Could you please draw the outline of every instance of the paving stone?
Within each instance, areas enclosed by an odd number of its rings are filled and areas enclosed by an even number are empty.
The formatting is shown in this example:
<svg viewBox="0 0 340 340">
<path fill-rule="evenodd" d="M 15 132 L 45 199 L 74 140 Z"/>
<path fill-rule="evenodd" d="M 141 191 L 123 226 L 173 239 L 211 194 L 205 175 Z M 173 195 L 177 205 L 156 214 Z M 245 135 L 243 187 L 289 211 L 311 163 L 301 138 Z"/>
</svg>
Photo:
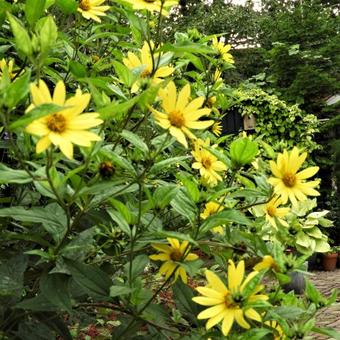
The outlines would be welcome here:
<svg viewBox="0 0 340 340">
<path fill-rule="evenodd" d="M 313 283 L 321 292 L 323 294 L 328 297 L 331 295 L 332 289 L 338 289 L 340 294 L 340 269 L 335 270 L 337 271 L 327 272 L 322 271 L 312 272 L 313 275 L 308 278 L 313 282 Z M 328 327 L 333 328 L 339 332 L 340 332 L 340 296 L 338 295 L 337 299 L 337 303 L 329 307 L 324 308 L 319 311 L 317 315 L 317 326 L 324 327 Z M 315 334 L 312 339 L 319 340 L 332 339 L 322 335 Z"/>
</svg>

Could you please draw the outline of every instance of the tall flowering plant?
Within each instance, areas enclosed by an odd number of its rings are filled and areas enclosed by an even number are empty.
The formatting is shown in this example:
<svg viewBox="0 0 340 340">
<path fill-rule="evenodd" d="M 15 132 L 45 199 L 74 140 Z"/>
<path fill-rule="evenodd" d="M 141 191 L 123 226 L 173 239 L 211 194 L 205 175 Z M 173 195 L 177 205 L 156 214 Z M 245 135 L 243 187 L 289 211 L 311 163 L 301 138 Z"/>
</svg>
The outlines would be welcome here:
<svg viewBox="0 0 340 340">
<path fill-rule="evenodd" d="M 321 305 L 330 304 L 336 299 L 323 297 L 311 283 L 307 283 L 307 299 L 283 292 L 281 286 L 288 283 L 292 271 L 302 269 L 305 259 L 313 249 L 327 251 L 327 236 L 321 231 L 332 223 L 324 217 L 328 212 L 300 212 L 308 197 L 318 195 L 318 180 L 311 180 L 319 168 L 303 166 L 308 153 L 295 148 L 261 159 L 257 140 L 247 137 L 220 137 L 224 107 L 230 92 L 224 80 L 224 70 L 235 67 L 232 46 L 218 37 L 206 37 L 197 32 L 194 42 L 187 33 L 179 34 L 175 41 L 163 41 L 165 21 L 177 1 L 168 0 L 142 1 L 116 0 L 48 1 L 28 0 L 6 5 L 8 12 L 3 16 L 0 8 L 0 39 L 6 43 L 0 51 L 0 107 L 2 148 L 0 168 L 0 338 L 54 338 L 73 339 L 87 336 L 116 339 L 141 337 L 163 339 L 276 338 L 300 338 L 314 331 L 333 336 L 333 330 L 315 327 L 314 315 Z M 296 245 L 304 255 L 286 254 L 285 248 L 292 245 L 291 227 L 297 231 Z M 265 277 L 272 282 L 271 290 L 262 283 Z"/>
</svg>

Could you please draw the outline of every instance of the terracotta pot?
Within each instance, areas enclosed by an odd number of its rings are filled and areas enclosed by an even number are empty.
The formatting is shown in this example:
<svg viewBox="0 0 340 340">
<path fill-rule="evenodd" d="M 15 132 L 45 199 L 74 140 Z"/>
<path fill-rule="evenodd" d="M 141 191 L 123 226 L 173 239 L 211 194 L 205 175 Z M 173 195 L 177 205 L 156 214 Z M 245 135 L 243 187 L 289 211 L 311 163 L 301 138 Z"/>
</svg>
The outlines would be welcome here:
<svg viewBox="0 0 340 340">
<path fill-rule="evenodd" d="M 334 271 L 336 268 L 337 259 L 338 255 L 337 253 L 329 253 L 323 255 L 322 264 L 325 271 Z"/>
</svg>

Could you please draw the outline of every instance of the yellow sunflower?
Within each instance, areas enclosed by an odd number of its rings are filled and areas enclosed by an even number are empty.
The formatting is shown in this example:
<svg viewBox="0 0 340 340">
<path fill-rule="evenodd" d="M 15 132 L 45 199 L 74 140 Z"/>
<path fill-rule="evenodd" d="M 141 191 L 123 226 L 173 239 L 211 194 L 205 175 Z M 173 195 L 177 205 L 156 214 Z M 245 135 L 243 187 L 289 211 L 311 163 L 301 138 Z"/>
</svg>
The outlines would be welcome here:
<svg viewBox="0 0 340 340">
<path fill-rule="evenodd" d="M 177 279 L 179 275 L 184 283 L 187 283 L 187 275 L 185 269 L 181 264 L 186 261 L 193 261 L 199 258 L 197 254 L 190 253 L 190 247 L 188 241 L 183 241 L 181 244 L 176 238 L 166 238 L 170 246 L 160 243 L 156 244 L 152 244 L 152 247 L 161 252 L 161 253 L 149 256 L 150 259 L 155 260 L 163 261 L 163 263 L 159 270 L 160 273 L 165 275 L 165 279 L 168 279 L 174 272 L 174 277 L 173 284 Z"/>
<path fill-rule="evenodd" d="M 254 266 L 254 270 L 257 271 L 259 271 L 267 269 L 272 269 L 276 271 L 279 271 L 278 267 L 275 261 L 272 256 L 268 255 L 265 255 L 262 259 L 262 261 L 258 263 Z"/>
<path fill-rule="evenodd" d="M 109 10 L 111 6 L 100 6 L 106 1 L 104 0 L 81 0 L 77 9 L 85 19 L 89 20 L 90 19 L 100 23 L 101 21 L 100 16 L 106 16 L 106 15 L 105 11 Z"/>
<path fill-rule="evenodd" d="M 179 143 L 188 148 L 186 137 L 187 136 L 191 139 L 196 139 L 196 136 L 188 129 L 205 129 L 213 124 L 214 120 L 198 121 L 203 116 L 209 115 L 211 111 L 209 108 L 201 108 L 205 99 L 204 97 L 198 97 L 191 101 L 190 100 L 191 89 L 189 84 L 185 85 L 178 94 L 176 87 L 173 81 L 170 81 L 164 89 L 160 89 L 158 94 L 162 102 L 161 105 L 165 113 L 158 111 L 151 107 L 150 108 L 154 115 L 157 124 L 163 128 L 169 130 L 170 134 L 176 138 Z"/>
<path fill-rule="evenodd" d="M 305 152 L 300 155 L 298 148 L 294 147 L 292 151 L 288 153 L 286 150 L 278 155 L 277 162 L 271 161 L 270 162 L 271 171 L 275 177 L 269 177 L 268 182 L 274 186 L 274 192 L 281 197 L 282 204 L 286 204 L 289 199 L 292 204 L 296 206 L 298 201 L 302 201 L 307 199 L 307 196 L 318 196 L 319 192 L 314 189 L 319 183 L 318 180 L 307 182 L 304 181 L 318 173 L 319 167 L 315 166 L 307 168 L 299 172 L 298 171 L 304 162 L 308 154 Z"/>
<path fill-rule="evenodd" d="M 218 203 L 211 201 L 206 204 L 205 207 L 204 211 L 200 214 L 200 218 L 205 219 L 214 214 L 223 210 L 225 208 L 219 203 Z M 217 226 L 211 229 L 214 233 L 218 233 L 222 235 L 224 234 L 224 230 L 222 226 Z"/>
<path fill-rule="evenodd" d="M 231 48 L 231 45 L 229 44 L 224 45 L 223 41 L 217 39 L 217 37 L 213 37 L 212 42 L 212 47 L 214 48 L 218 55 L 218 57 L 228 63 L 233 64 L 234 62 L 233 57 L 229 52 Z"/>
<path fill-rule="evenodd" d="M 5 59 L 1 59 L 3 60 L 0 60 L 0 78 L 2 77 L 3 73 L 5 70 L 6 67 L 7 71 L 7 72 L 10 79 L 13 79 L 16 75 L 17 74 L 13 72 L 14 62 L 12 59 L 7 63 Z"/>
<path fill-rule="evenodd" d="M 124 0 L 124 2 L 129 4 L 132 5 L 133 9 L 140 10 L 147 10 L 151 12 L 160 12 L 162 8 L 162 15 L 168 15 L 169 13 L 167 9 L 177 4 L 178 0 L 164 0 L 163 9 L 161 3 L 163 2 L 160 0 Z"/>
<path fill-rule="evenodd" d="M 212 127 L 212 131 L 215 136 L 219 137 L 221 135 L 222 131 L 222 126 L 221 122 L 218 121 L 214 123 Z"/>
<path fill-rule="evenodd" d="M 228 335 L 235 320 L 238 325 L 248 330 L 250 326 L 245 317 L 256 321 L 261 322 L 261 316 L 256 310 L 247 304 L 259 301 L 264 301 L 268 299 L 267 295 L 258 294 L 264 287 L 262 284 L 255 287 L 250 295 L 244 296 L 244 290 L 247 285 L 259 272 L 253 271 L 244 279 L 245 266 L 244 261 L 240 261 L 236 268 L 233 261 L 229 259 L 228 270 L 228 286 L 214 273 L 208 270 L 205 273 L 208 284 L 203 287 L 196 287 L 197 291 L 204 296 L 195 297 L 191 300 L 203 306 L 208 306 L 210 307 L 198 314 L 197 319 L 209 319 L 206 324 L 206 329 L 208 330 L 222 321 L 222 332 L 224 336 Z"/>
<path fill-rule="evenodd" d="M 268 320 L 263 323 L 273 329 L 274 332 L 273 336 L 274 335 L 273 339 L 276 340 L 282 340 L 287 338 L 284 333 L 280 325 L 277 321 L 273 320 Z"/>
<path fill-rule="evenodd" d="M 29 85 L 32 98 L 32 104 L 28 107 L 27 111 L 42 104 L 46 104 L 51 103 L 63 107 L 60 111 L 45 116 L 34 121 L 27 126 L 25 131 L 30 134 L 41 137 L 36 146 L 36 152 L 40 153 L 46 150 L 52 144 L 60 148 L 61 152 L 69 159 L 73 159 L 73 144 L 87 147 L 91 145 L 91 141 L 99 141 L 100 137 L 96 134 L 85 130 L 97 126 L 104 121 L 98 118 L 99 113 L 87 113 L 81 114 L 88 105 L 90 100 L 91 95 L 87 93 L 83 95 L 79 89 L 75 95 L 66 100 L 66 90 L 63 82 L 59 81 L 56 86 L 52 97 L 47 86 L 44 81 L 40 80 L 38 86 L 34 84 Z"/>
<path fill-rule="evenodd" d="M 151 79 L 151 85 L 156 85 L 162 82 L 164 77 L 170 76 L 174 72 L 174 68 L 167 66 L 163 66 L 156 68 L 159 58 L 159 54 L 152 55 L 150 48 L 150 46 L 153 50 L 154 44 L 151 40 L 150 45 L 146 42 L 144 42 L 143 47 L 139 51 L 140 56 L 137 55 L 129 51 L 127 57 L 123 59 L 123 63 L 131 70 L 136 69 L 140 71 L 140 76 L 141 80 L 136 81 L 131 88 L 131 92 L 133 93 L 137 92 L 140 87 L 142 79 Z"/>
<path fill-rule="evenodd" d="M 205 149 L 205 146 L 208 146 L 207 143 L 199 139 L 195 142 L 195 146 L 194 151 L 191 152 L 194 157 L 196 161 L 192 165 L 193 168 L 199 170 L 201 175 L 208 185 L 214 186 L 219 182 L 217 181 L 222 181 L 222 177 L 217 173 L 219 172 L 226 171 L 227 169 L 226 165 L 222 162 L 217 159 L 212 153 Z"/>
<path fill-rule="evenodd" d="M 276 219 L 283 225 L 287 225 L 287 224 L 282 218 L 288 214 L 290 210 L 289 208 L 279 208 L 279 207 L 282 203 L 282 201 L 280 197 L 276 196 L 275 197 L 271 199 L 268 203 L 263 205 L 262 209 L 265 214 L 266 220 L 267 221 L 275 228 L 277 228 Z"/>
</svg>

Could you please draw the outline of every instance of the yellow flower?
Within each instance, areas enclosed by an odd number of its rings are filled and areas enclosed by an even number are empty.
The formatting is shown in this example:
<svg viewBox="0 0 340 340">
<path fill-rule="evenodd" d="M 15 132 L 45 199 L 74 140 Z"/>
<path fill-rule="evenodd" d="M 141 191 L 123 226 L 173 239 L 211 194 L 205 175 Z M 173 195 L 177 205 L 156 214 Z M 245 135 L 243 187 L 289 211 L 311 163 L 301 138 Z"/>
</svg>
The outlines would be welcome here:
<svg viewBox="0 0 340 340">
<path fill-rule="evenodd" d="M 276 263 L 272 256 L 268 255 L 265 255 L 262 260 L 262 261 L 255 265 L 254 268 L 255 271 L 260 271 L 266 269 L 274 269 L 275 271 L 279 271 Z"/>
<path fill-rule="evenodd" d="M 88 105 L 90 100 L 91 94 L 83 94 L 78 89 L 75 95 L 66 100 L 66 90 L 63 82 L 59 81 L 56 86 L 52 98 L 48 88 L 44 81 L 40 80 L 38 86 L 34 84 L 29 85 L 33 103 L 29 107 L 27 111 L 42 104 L 54 104 L 63 107 L 60 111 L 47 115 L 32 122 L 26 127 L 25 131 L 33 135 L 41 137 L 36 146 L 36 152 L 40 153 L 46 150 L 52 144 L 60 148 L 61 152 L 69 159 L 73 159 L 73 144 L 87 147 L 91 145 L 91 141 L 97 141 L 101 138 L 94 133 L 84 130 L 97 126 L 103 122 L 101 119 L 98 119 L 99 113 L 87 113 L 81 114 Z"/>
<path fill-rule="evenodd" d="M 200 171 L 200 175 L 206 180 L 207 184 L 212 186 L 216 185 L 218 181 L 222 181 L 222 177 L 217 173 L 219 172 L 228 170 L 225 164 L 217 159 L 214 155 L 204 148 L 206 143 L 199 139 L 195 144 L 195 149 L 191 152 L 194 157 L 196 161 L 192 165 L 193 169 L 197 169 Z"/>
<path fill-rule="evenodd" d="M 251 325 L 244 319 L 246 318 L 261 322 L 261 315 L 252 307 L 247 307 L 247 304 L 259 301 L 264 301 L 268 299 L 267 295 L 258 294 L 264 287 L 261 285 L 256 286 L 251 294 L 247 296 L 243 295 L 246 285 L 259 273 L 253 270 L 244 280 L 244 274 L 245 268 L 244 261 L 240 261 L 236 268 L 233 261 L 229 259 L 228 270 L 228 287 L 214 272 L 207 270 L 205 274 L 208 284 L 203 287 L 196 287 L 197 291 L 204 296 L 195 297 L 191 300 L 203 306 L 209 306 L 209 308 L 198 314 L 197 319 L 209 319 L 206 324 L 206 329 L 208 330 L 222 321 L 222 332 L 224 336 L 228 335 L 235 320 L 241 328 L 249 329 Z"/>
<path fill-rule="evenodd" d="M 161 7 L 161 0 L 125 0 L 123 1 L 130 4 L 134 7 L 132 8 L 138 10 L 143 10 L 145 9 L 151 12 L 155 11 L 160 13 L 161 9 L 162 9 L 162 15 L 168 15 L 168 11 L 166 9 L 178 3 L 178 0 L 165 0 L 163 5 L 163 9 Z"/>
<path fill-rule="evenodd" d="M 2 77 L 3 73 L 5 70 L 5 68 L 7 68 L 7 72 L 10 79 L 13 79 L 16 75 L 17 74 L 13 72 L 14 62 L 12 59 L 7 63 L 5 59 L 1 59 L 3 60 L 0 60 L 0 78 Z"/>
<path fill-rule="evenodd" d="M 212 131 L 214 135 L 215 134 L 218 138 L 221 135 L 222 131 L 222 127 L 221 122 L 218 121 L 214 123 L 212 127 Z"/>
<path fill-rule="evenodd" d="M 212 41 L 212 45 L 213 47 L 216 51 L 219 57 L 220 58 L 226 62 L 229 63 L 233 64 L 234 62 L 233 57 L 229 52 L 231 48 L 231 45 L 229 44 L 224 45 L 224 43 L 220 40 L 217 39 L 217 37 L 213 37 Z"/>
<path fill-rule="evenodd" d="M 154 46 L 154 44 L 151 40 L 150 45 L 145 41 L 142 48 L 139 51 L 140 56 L 138 56 L 132 52 L 128 52 L 127 58 L 123 58 L 123 63 L 131 70 L 137 69 L 140 73 L 140 76 L 142 79 L 135 82 L 131 88 L 131 92 L 133 93 L 137 92 L 141 84 L 141 80 L 147 79 L 151 79 L 151 85 L 156 85 L 162 82 L 164 77 L 171 75 L 174 71 L 174 67 L 163 66 L 156 68 L 160 57 L 158 53 L 153 55 L 151 50 Z"/>
<path fill-rule="evenodd" d="M 215 83 L 219 81 L 222 81 L 221 74 L 222 76 L 222 71 L 220 69 L 216 69 L 214 73 L 213 79 Z"/>
<path fill-rule="evenodd" d="M 207 108 L 201 108 L 204 102 L 205 98 L 200 96 L 189 102 L 190 98 L 191 89 L 189 84 L 185 85 L 178 94 L 174 82 L 170 81 L 165 88 L 159 90 L 159 96 L 162 102 L 162 107 L 165 113 L 158 111 L 151 107 L 149 108 L 153 113 L 157 123 L 159 125 L 164 129 L 169 130 L 170 134 L 176 138 L 183 146 L 188 147 L 186 136 L 187 136 L 191 139 L 196 139 L 196 136 L 188 129 L 205 129 L 213 124 L 213 120 L 198 121 L 201 117 L 209 114 L 211 110 Z"/>
<path fill-rule="evenodd" d="M 273 197 L 268 203 L 262 206 L 262 208 L 265 214 L 266 218 L 267 221 L 275 228 L 277 228 L 276 219 L 275 221 L 276 217 L 280 223 L 284 225 L 288 224 L 282 219 L 282 218 L 289 213 L 290 209 L 288 208 L 278 208 L 282 202 L 281 198 L 277 196 Z"/>
<path fill-rule="evenodd" d="M 166 280 L 174 273 L 174 277 L 173 284 L 177 279 L 179 275 L 183 282 L 187 284 L 187 275 L 185 269 L 181 264 L 186 261 L 193 261 L 199 258 L 197 254 L 190 253 L 190 247 L 188 241 L 183 241 L 181 244 L 176 238 L 167 238 L 168 242 L 170 246 L 163 244 L 152 244 L 152 247 L 161 252 L 161 253 L 149 256 L 150 259 L 155 260 L 159 260 L 164 262 L 159 270 L 160 273 L 165 275 Z"/>
<path fill-rule="evenodd" d="M 264 322 L 264 324 L 268 326 L 274 330 L 274 335 L 273 339 L 276 340 L 281 340 L 286 339 L 286 337 L 281 327 L 278 323 L 277 321 L 273 320 L 269 320 Z"/>
<path fill-rule="evenodd" d="M 111 7 L 109 6 L 99 6 L 106 0 L 81 0 L 77 9 L 85 19 L 91 19 L 95 21 L 100 23 L 101 21 L 100 16 L 106 16 L 105 10 L 106 11 Z"/>
<path fill-rule="evenodd" d="M 204 211 L 200 214 L 200 218 L 205 219 L 214 214 L 223 210 L 225 208 L 219 203 L 218 203 L 211 201 L 206 204 L 205 207 Z M 217 226 L 211 229 L 214 233 L 218 233 L 222 235 L 224 234 L 224 230 L 222 226 Z"/>
<path fill-rule="evenodd" d="M 306 200 L 307 196 L 318 196 L 320 193 L 312 188 L 316 187 L 319 183 L 318 179 L 315 181 L 305 182 L 305 179 L 309 178 L 315 175 L 320 168 L 316 166 L 307 168 L 299 172 L 297 172 L 307 157 L 307 153 L 305 152 L 300 155 L 298 148 L 294 147 L 292 151 L 289 154 L 286 150 L 278 155 L 277 162 L 270 161 L 271 170 L 274 176 L 268 179 L 268 182 L 274 186 L 274 192 L 281 197 L 282 204 L 286 204 L 289 199 L 293 205 L 296 205 L 298 201 Z"/>
</svg>

